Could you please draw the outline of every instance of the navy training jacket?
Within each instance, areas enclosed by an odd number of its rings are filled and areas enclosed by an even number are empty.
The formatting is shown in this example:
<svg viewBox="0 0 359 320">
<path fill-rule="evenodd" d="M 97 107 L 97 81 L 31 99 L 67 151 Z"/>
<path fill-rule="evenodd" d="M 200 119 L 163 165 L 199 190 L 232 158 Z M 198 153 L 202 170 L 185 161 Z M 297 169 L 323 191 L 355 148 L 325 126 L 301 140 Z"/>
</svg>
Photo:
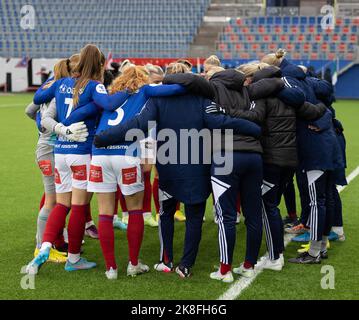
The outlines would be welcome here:
<svg viewBox="0 0 359 320">
<path fill-rule="evenodd" d="M 334 131 L 331 112 L 328 108 L 324 115 L 319 119 L 315 121 L 305 121 L 297 119 L 297 139 L 298 147 L 299 169 L 307 171 L 314 170 L 334 170 L 341 166 L 341 156 L 337 139 Z M 307 101 L 313 104 L 317 104 L 321 101 L 320 97 L 332 95 L 332 90 L 327 81 L 317 79 L 307 76 L 301 68 L 284 59 L 280 65 L 285 81 L 288 86 L 298 86 L 303 92 Z M 319 128 L 320 132 L 309 129 L 309 125 Z"/>
<path fill-rule="evenodd" d="M 148 121 L 156 121 L 157 139 L 158 151 L 166 143 L 170 145 L 172 149 L 177 151 L 177 163 L 165 164 L 160 163 L 158 157 L 156 166 L 159 173 L 159 188 L 169 194 L 179 201 L 188 204 L 193 204 L 200 203 L 206 200 L 211 193 L 210 172 L 211 163 L 205 164 L 200 160 L 205 156 L 203 150 L 208 153 L 208 145 L 203 145 L 203 140 L 200 139 L 199 155 L 200 163 L 191 163 L 191 157 L 190 142 L 187 151 L 189 161 L 185 164 L 181 164 L 179 160 L 182 152 L 179 139 L 181 129 L 196 129 L 199 131 L 205 128 L 211 129 L 234 129 L 233 134 L 245 134 L 254 136 L 258 138 L 261 131 L 259 126 L 247 120 L 232 118 L 223 114 L 211 112 L 217 108 L 216 104 L 205 98 L 188 94 L 182 96 L 159 98 L 151 98 L 146 104 L 140 113 L 132 119 L 124 123 L 102 132 L 94 138 L 96 147 L 103 147 L 119 143 L 125 141 L 125 137 L 128 130 L 136 128 L 146 132 L 149 130 L 148 125 Z M 177 137 L 177 141 L 160 141 L 158 134 L 163 129 L 172 129 Z"/>
</svg>

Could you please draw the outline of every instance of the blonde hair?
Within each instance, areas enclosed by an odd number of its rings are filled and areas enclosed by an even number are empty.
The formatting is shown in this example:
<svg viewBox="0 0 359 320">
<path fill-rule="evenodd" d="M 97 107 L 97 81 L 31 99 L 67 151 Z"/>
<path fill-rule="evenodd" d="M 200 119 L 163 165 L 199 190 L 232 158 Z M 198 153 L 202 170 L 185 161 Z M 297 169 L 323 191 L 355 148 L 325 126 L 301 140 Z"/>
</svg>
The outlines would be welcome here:
<svg viewBox="0 0 359 320">
<path fill-rule="evenodd" d="M 308 68 L 306 66 L 302 65 L 298 65 L 298 67 L 302 69 L 304 72 L 305 73 L 309 72 L 308 71 Z"/>
<path fill-rule="evenodd" d="M 114 80 L 112 84 L 109 88 L 109 92 L 112 94 L 126 89 L 131 92 L 135 92 L 144 85 L 149 84 L 149 76 L 148 72 L 145 67 L 141 66 L 137 66 L 131 65 L 125 69 L 121 75 Z"/>
<path fill-rule="evenodd" d="M 209 80 L 213 75 L 217 73 L 226 70 L 222 67 L 218 66 L 213 66 L 207 71 L 206 76 Z"/>
<path fill-rule="evenodd" d="M 188 67 L 184 64 L 183 63 L 173 62 L 168 65 L 166 69 L 166 74 L 169 75 L 167 74 L 185 73 L 189 73 L 190 71 Z"/>
<path fill-rule="evenodd" d="M 146 64 L 145 67 L 147 71 L 149 74 L 149 82 L 151 83 L 158 84 L 162 82 L 164 77 L 164 73 L 163 69 L 159 66 L 158 65 Z"/>
<path fill-rule="evenodd" d="M 181 63 L 185 65 L 189 70 L 192 70 L 193 66 L 191 62 L 189 60 L 185 59 L 180 59 L 175 62 L 177 63 Z"/>
<path fill-rule="evenodd" d="M 68 65 L 68 63 L 69 59 L 60 59 L 54 66 L 54 79 L 51 81 L 50 81 L 44 85 L 44 89 L 47 89 L 51 87 L 54 82 L 60 79 L 65 78 L 70 76 Z"/>
<path fill-rule="evenodd" d="M 134 64 L 133 64 L 127 59 L 123 61 L 120 66 L 119 71 L 122 73 L 128 68 L 132 66 L 134 66 Z"/>
<path fill-rule="evenodd" d="M 242 72 L 245 76 L 246 78 L 251 77 L 258 71 L 269 67 L 270 65 L 266 63 L 260 62 L 258 63 L 251 63 L 243 64 L 236 68 L 236 70 Z"/>
<path fill-rule="evenodd" d="M 73 71 L 78 73 L 79 75 L 74 88 L 73 100 L 75 108 L 79 102 L 79 96 L 85 89 L 90 80 L 94 80 L 96 81 L 103 82 L 103 78 L 105 63 L 106 58 L 96 45 L 88 44 L 81 50 L 80 54 L 79 61 Z"/>
<path fill-rule="evenodd" d="M 78 52 L 77 54 L 73 54 L 67 61 L 68 70 L 71 76 L 74 77 L 78 77 L 79 75 L 79 74 L 75 72 L 76 68 L 77 65 L 80 59 L 80 55 Z"/>
<path fill-rule="evenodd" d="M 219 67 L 221 66 L 221 62 L 217 56 L 215 55 L 210 55 L 204 62 L 204 71 L 207 72 L 212 68 L 210 67 Z"/>
<path fill-rule="evenodd" d="M 281 63 L 287 52 L 286 53 L 285 49 L 280 48 L 274 53 L 268 54 L 263 57 L 261 61 L 262 62 L 279 67 Z"/>
<path fill-rule="evenodd" d="M 159 76 L 164 76 L 164 72 L 162 68 L 159 66 L 158 65 L 146 64 L 145 67 L 148 72 L 150 75 L 152 74 L 161 75 Z"/>
</svg>

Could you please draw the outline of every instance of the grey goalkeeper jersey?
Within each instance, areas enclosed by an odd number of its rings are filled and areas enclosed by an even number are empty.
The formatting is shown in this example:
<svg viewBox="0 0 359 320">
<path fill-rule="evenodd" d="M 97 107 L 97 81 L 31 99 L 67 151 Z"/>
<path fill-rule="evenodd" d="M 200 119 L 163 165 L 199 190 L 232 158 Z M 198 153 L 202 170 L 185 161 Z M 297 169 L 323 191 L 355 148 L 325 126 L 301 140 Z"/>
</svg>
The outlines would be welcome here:
<svg viewBox="0 0 359 320">
<path fill-rule="evenodd" d="M 54 120 L 56 117 L 56 107 L 54 99 L 50 104 L 44 104 L 40 106 L 32 103 L 28 105 L 25 111 L 26 115 L 32 119 L 36 121 L 36 117 L 38 112 L 40 112 L 41 120 L 41 130 L 39 130 L 39 137 L 36 149 L 37 158 L 42 158 L 40 157 L 46 156 L 53 153 L 54 143 L 56 139 L 56 135 L 53 131 L 53 127 L 58 123 Z M 48 121 L 47 125 L 45 126 L 42 120 L 46 112 L 46 117 Z"/>
</svg>

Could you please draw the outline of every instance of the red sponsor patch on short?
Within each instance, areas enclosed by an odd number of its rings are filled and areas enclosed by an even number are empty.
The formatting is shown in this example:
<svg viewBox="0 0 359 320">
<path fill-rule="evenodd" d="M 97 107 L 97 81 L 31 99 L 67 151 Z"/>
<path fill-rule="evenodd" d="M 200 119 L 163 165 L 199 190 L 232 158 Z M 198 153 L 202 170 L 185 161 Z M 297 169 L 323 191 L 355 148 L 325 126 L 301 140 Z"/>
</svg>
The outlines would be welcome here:
<svg viewBox="0 0 359 320">
<path fill-rule="evenodd" d="M 51 160 L 42 160 L 38 162 L 39 167 L 42 172 L 43 175 L 46 176 L 53 176 L 53 171 L 52 167 Z"/>
<path fill-rule="evenodd" d="M 103 182 L 103 178 L 102 167 L 100 166 L 91 165 L 90 168 L 90 176 L 89 181 L 97 183 L 99 183 Z"/>
<path fill-rule="evenodd" d="M 80 165 L 76 166 L 71 166 L 71 169 L 73 173 L 73 179 L 81 181 L 83 181 L 87 180 L 87 172 L 86 165 Z"/>
<path fill-rule="evenodd" d="M 61 184 L 61 179 L 58 171 L 56 167 L 55 170 L 55 183 L 57 184 Z"/>
<path fill-rule="evenodd" d="M 137 168 L 135 167 L 131 168 L 122 169 L 122 181 L 124 185 L 129 185 L 137 182 Z"/>
</svg>

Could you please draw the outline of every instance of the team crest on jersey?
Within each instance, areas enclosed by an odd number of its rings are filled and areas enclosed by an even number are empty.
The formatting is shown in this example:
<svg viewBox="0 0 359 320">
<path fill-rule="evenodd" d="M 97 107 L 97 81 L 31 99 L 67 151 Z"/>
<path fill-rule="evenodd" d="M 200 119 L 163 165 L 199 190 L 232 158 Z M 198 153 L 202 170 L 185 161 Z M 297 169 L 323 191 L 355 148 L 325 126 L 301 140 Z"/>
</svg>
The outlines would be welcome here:
<svg viewBox="0 0 359 320">
<path fill-rule="evenodd" d="M 73 179 L 81 181 L 83 181 L 87 180 L 87 172 L 86 165 L 80 165 L 76 166 L 71 166 L 71 168 L 73 175 Z"/>
<path fill-rule="evenodd" d="M 89 181 L 97 183 L 102 183 L 103 181 L 103 176 L 102 167 L 93 165 L 91 165 L 90 168 L 90 176 Z"/>
<path fill-rule="evenodd" d="M 39 167 L 42 172 L 43 175 L 46 176 L 53 176 L 53 172 L 52 167 L 51 160 L 42 160 L 38 162 Z"/>
<path fill-rule="evenodd" d="M 98 84 L 96 87 L 96 91 L 101 94 L 107 94 L 107 91 L 104 85 L 102 84 Z"/>
<path fill-rule="evenodd" d="M 137 168 L 135 167 L 131 167 L 133 168 L 128 168 L 122 169 L 122 183 L 125 185 L 129 185 L 133 184 L 137 182 Z"/>
</svg>

